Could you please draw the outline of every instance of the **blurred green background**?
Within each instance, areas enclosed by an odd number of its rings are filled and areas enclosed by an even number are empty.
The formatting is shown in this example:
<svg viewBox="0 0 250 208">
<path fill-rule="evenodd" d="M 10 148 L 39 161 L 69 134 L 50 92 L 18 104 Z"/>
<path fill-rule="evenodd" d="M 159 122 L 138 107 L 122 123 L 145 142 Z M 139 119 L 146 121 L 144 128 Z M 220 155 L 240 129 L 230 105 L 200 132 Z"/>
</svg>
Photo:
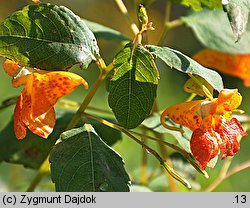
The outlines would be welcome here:
<svg viewBox="0 0 250 208">
<path fill-rule="evenodd" d="M 65 6 L 83 18 L 108 26 L 121 32 L 131 39 L 133 38 L 133 34 L 130 29 L 125 17 L 121 14 L 113 0 L 52 0 L 50 1 L 42 1 Z M 189 95 L 183 91 L 183 86 L 188 77 L 185 75 L 169 68 L 161 62 L 157 62 L 161 76 L 158 91 L 158 97 L 159 107 L 161 110 L 175 103 L 185 101 Z M 23 168 L 21 165 L 15 165 L 2 162 L 0 165 L 0 191 L 24 191 L 28 186 L 36 171 Z M 122 141 L 117 143 L 114 147 L 125 161 L 125 166 L 133 183 L 138 183 L 140 171 L 140 165 L 142 148 L 129 138 L 124 137 Z M 184 27 L 180 27 L 168 33 L 165 45 L 179 50 L 185 54 L 191 56 L 202 48 L 195 38 L 191 30 Z M 149 19 L 154 23 L 155 31 L 149 31 L 149 44 L 156 44 L 162 34 L 165 8 L 165 0 L 156 0 L 148 9 Z M 250 168 L 234 175 L 223 182 L 215 191 L 250 191 Z M 238 88 L 243 97 L 243 102 L 241 109 L 245 110 L 247 114 L 250 114 L 249 108 L 250 102 L 250 89 L 244 87 L 241 80 L 224 75 L 222 75 L 224 82 L 226 88 Z M 31 0 L 0 0 L 0 21 L 17 10 L 28 4 L 32 4 Z M 113 41 L 97 40 L 102 54 L 107 64 L 109 63 L 117 52 L 122 49 L 123 44 L 117 41 Z M 11 78 L 5 74 L 1 67 L 0 74 L 0 103 L 8 98 L 19 94 L 21 90 L 12 88 L 11 83 Z M 206 179 L 197 173 L 196 180 L 197 183 L 192 191 L 202 191 L 213 182 L 218 175 L 224 161 L 219 160 L 215 168 L 208 171 L 210 178 Z M 241 142 L 241 149 L 236 155 L 233 160 L 232 167 L 245 161 L 249 160 L 250 141 L 249 136 L 243 138 Z M 90 105 L 97 106 L 109 110 L 107 99 L 107 94 L 104 84 L 98 91 Z M 149 184 L 149 188 L 154 191 L 169 191 L 165 176 L 159 172 L 159 175 Z M 82 74 L 91 86 L 98 75 L 98 69 L 93 63 L 86 71 L 80 71 L 77 65 L 73 70 L 77 73 Z M 12 116 L 14 106 L 0 112 L 0 130 L 6 126 Z M 66 97 L 70 99 L 81 102 L 86 94 L 82 87 L 79 87 L 71 94 Z M 53 186 L 48 175 L 42 182 L 37 191 L 53 191 Z M 188 12 L 188 9 L 177 5 L 173 5 L 171 17 L 173 19 Z M 137 22 L 135 4 L 134 0 L 124 0 L 130 14 L 135 22 Z M 158 162 L 149 154 L 149 171 L 158 166 Z M 179 191 L 186 191 L 188 190 L 180 184 Z M 1 57 L 0 64 L 2 67 L 3 60 Z M 139 190 L 138 187 L 133 187 L 133 190 Z"/>
</svg>

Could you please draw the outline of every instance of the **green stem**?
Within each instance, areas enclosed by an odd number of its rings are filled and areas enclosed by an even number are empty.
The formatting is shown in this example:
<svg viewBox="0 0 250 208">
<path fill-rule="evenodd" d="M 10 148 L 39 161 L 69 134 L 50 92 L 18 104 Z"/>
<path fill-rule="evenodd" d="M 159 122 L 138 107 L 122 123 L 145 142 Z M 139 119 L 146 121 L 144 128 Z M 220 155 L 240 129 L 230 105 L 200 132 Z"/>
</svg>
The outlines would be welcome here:
<svg viewBox="0 0 250 208">
<path fill-rule="evenodd" d="M 154 156 L 160 163 L 167 172 L 174 178 L 180 182 L 188 188 L 191 189 L 191 186 L 188 181 L 178 174 L 172 167 L 168 165 L 162 157 L 154 150 L 148 146 L 143 142 L 138 139 L 134 136 L 126 129 L 115 124 L 98 117 L 85 113 L 81 114 L 83 115 L 96 120 L 110 127 L 122 132 L 139 144 Z"/>
<path fill-rule="evenodd" d="M 210 99 L 211 100 L 213 100 L 213 96 L 212 95 L 206 86 L 201 83 L 195 76 L 190 73 L 187 74 L 196 82 L 196 83 L 203 91 L 205 93 L 206 97 Z"/>
<path fill-rule="evenodd" d="M 3 101 L 1 107 L 0 105 L 0 110 L 1 110 L 10 106 L 16 104 L 17 100 L 19 96 L 14 96 L 16 97 L 12 97 L 7 99 Z"/>
<path fill-rule="evenodd" d="M 193 100 L 197 95 L 198 94 L 192 93 L 190 95 L 185 102 L 189 102 Z"/>
<path fill-rule="evenodd" d="M 81 118 L 82 113 L 84 112 L 92 99 L 96 92 L 99 88 L 103 81 L 106 77 L 109 72 L 113 69 L 113 63 L 111 63 L 107 68 L 102 58 L 100 57 L 98 57 L 97 62 L 97 64 L 100 69 L 100 74 L 98 78 L 94 84 L 90 92 L 88 93 L 83 102 L 70 122 L 66 128 L 66 130 L 68 130 L 74 128 L 77 124 Z"/>
<path fill-rule="evenodd" d="M 201 170 L 199 166 L 186 151 L 175 145 L 167 142 L 161 139 L 154 137 L 149 136 L 145 134 L 143 134 L 130 130 L 129 131 L 129 132 L 135 134 L 139 136 L 142 136 L 151 140 L 156 141 L 159 143 L 161 143 L 175 150 L 184 156 L 190 163 L 194 168 L 204 176 L 207 178 L 209 178 L 209 177 L 206 171 L 205 170 Z M 148 130 L 150 130 L 149 128 Z"/>
<path fill-rule="evenodd" d="M 133 21 L 129 14 L 127 9 L 125 5 L 122 0 L 115 0 L 116 3 L 118 7 L 127 20 L 129 22 L 130 26 L 131 29 L 135 36 L 136 35 L 139 33 L 139 30 L 135 23 Z"/>
<path fill-rule="evenodd" d="M 232 162 L 234 158 L 226 158 L 222 167 L 220 171 L 219 175 L 215 181 L 204 191 L 209 192 L 210 192 L 214 190 L 221 182 L 233 174 L 236 173 L 237 171 L 234 172 L 234 168 L 233 171 L 232 169 L 233 173 L 229 173 L 229 169 Z M 242 138 L 243 137 L 239 137 L 238 140 L 239 144 L 240 142 Z M 243 170 L 241 168 L 241 167 L 239 167 L 239 171 Z M 236 168 L 235 166 L 236 170 L 237 170 L 238 170 L 237 166 Z M 248 161 L 248 165 L 249 167 L 249 163 Z M 244 165 L 242 166 L 245 167 Z M 246 163 L 242 163 L 244 164 Z M 248 168 L 247 166 L 246 168 Z"/>
<path fill-rule="evenodd" d="M 163 32 L 158 43 L 159 46 L 162 46 L 164 42 L 164 41 L 166 38 L 167 32 L 168 34 L 169 29 L 168 25 L 170 21 L 170 13 L 172 4 L 171 4 L 170 0 L 167 0 L 165 10 L 165 14 L 164 27 Z"/>
<path fill-rule="evenodd" d="M 43 178 L 45 176 L 50 172 L 49 163 L 49 158 L 48 155 L 40 167 L 35 177 L 30 184 L 27 190 L 25 191 L 28 192 L 33 192 L 37 186 Z"/>
<path fill-rule="evenodd" d="M 55 106 L 58 109 L 66 109 L 74 111 L 78 110 L 80 106 L 80 104 L 74 101 L 73 101 L 66 99 L 60 99 Z M 100 113 L 107 114 L 111 116 L 112 115 L 113 117 L 113 113 L 109 110 L 107 110 L 100 108 L 88 105 L 87 109 L 85 110 L 94 111 Z"/>
<path fill-rule="evenodd" d="M 165 15 L 164 26 L 163 32 L 158 43 L 159 46 L 162 46 L 163 45 L 169 31 L 175 28 L 183 25 L 183 21 L 179 19 L 178 19 L 171 21 L 170 22 L 170 17 L 171 5 L 172 7 L 171 1 L 168 0 L 166 3 L 165 11 Z"/>
<path fill-rule="evenodd" d="M 88 93 L 83 102 L 72 119 L 68 125 L 66 129 L 67 130 L 74 128 L 76 126 L 80 119 L 82 114 L 85 110 L 95 94 L 97 90 L 98 89 L 105 78 L 106 76 L 106 74 L 101 73 L 96 81 L 93 86 L 90 92 Z"/>
<path fill-rule="evenodd" d="M 100 74 L 98 78 L 89 92 L 85 98 L 83 102 L 75 114 L 66 128 L 66 130 L 69 130 L 75 127 L 81 118 L 82 113 L 83 113 L 92 99 L 95 94 L 97 90 L 100 86 L 107 75 L 113 68 L 113 63 L 111 63 L 107 68 L 102 58 L 101 57 L 97 57 L 96 56 L 97 60 L 96 62 L 100 70 Z M 42 179 L 43 177 L 49 173 L 49 170 L 47 166 L 49 166 L 49 155 L 44 161 L 38 170 L 36 175 L 34 179 L 32 181 L 27 191 L 31 192 L 35 190 L 35 189 Z"/>
<path fill-rule="evenodd" d="M 149 184 L 148 183 L 147 165 L 148 163 L 148 154 L 146 149 L 144 148 L 142 148 L 142 153 L 141 168 L 140 183 L 140 184 L 145 185 Z M 147 145 L 147 138 L 144 138 L 142 135 L 141 137 L 143 142 Z"/>
<path fill-rule="evenodd" d="M 204 191 L 206 192 L 210 192 L 212 191 L 221 184 L 224 180 L 237 173 L 248 168 L 250 168 L 250 161 L 247 161 L 243 163 L 234 167 L 234 168 L 229 171 L 227 171 L 227 172 L 223 177 L 219 177 Z"/>
<path fill-rule="evenodd" d="M 169 157 L 168 151 L 166 147 L 160 142 L 158 142 L 158 146 L 161 154 L 168 165 L 173 171 L 173 165 L 171 159 Z M 178 192 L 178 188 L 176 182 L 169 172 L 169 171 L 165 169 L 165 176 L 167 180 L 169 183 L 169 190 L 172 192 Z M 160 138 L 158 139 L 162 140 L 163 138 L 163 136 L 161 134 L 154 132 L 155 136 Z"/>
</svg>

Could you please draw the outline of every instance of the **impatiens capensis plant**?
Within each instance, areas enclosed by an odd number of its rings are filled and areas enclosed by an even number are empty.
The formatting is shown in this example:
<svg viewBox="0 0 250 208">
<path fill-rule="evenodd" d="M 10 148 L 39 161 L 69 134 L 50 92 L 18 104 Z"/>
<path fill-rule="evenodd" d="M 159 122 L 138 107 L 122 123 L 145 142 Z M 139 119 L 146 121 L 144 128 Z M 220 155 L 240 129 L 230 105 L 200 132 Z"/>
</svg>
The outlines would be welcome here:
<svg viewBox="0 0 250 208">
<path fill-rule="evenodd" d="M 250 126 L 248 111 L 250 76 L 250 26 L 248 20 L 250 1 L 202 0 L 179 1 L 175 0 L 158 1 L 150 0 L 131 1 L 113 0 L 117 7 L 112 8 L 129 22 L 123 26 L 132 31 L 133 35 L 124 34 L 101 24 L 86 20 L 83 13 L 79 16 L 65 6 L 34 1 L 3 19 L 0 25 L 0 54 L 3 62 L 0 80 L 8 80 L 1 89 L 5 95 L 0 107 L 0 161 L 12 164 L 22 164 L 29 172 L 29 183 L 14 191 L 89 191 L 110 191 L 114 192 L 137 191 L 214 191 L 224 181 L 230 180 L 230 176 L 239 172 L 247 172 L 250 165 L 249 154 L 243 154 L 245 146 L 249 145 L 247 131 Z M 176 34 L 178 38 L 184 39 L 177 27 L 191 29 L 200 47 L 188 55 L 183 53 L 181 44 L 176 43 L 178 50 L 170 47 L 168 38 L 170 34 Z M 165 21 L 160 29 L 151 21 L 151 13 L 157 3 L 166 7 L 165 13 L 161 10 L 156 12 L 165 16 Z M 125 5 L 134 3 L 138 21 L 133 20 Z M 111 58 L 106 58 L 104 48 L 114 41 L 118 49 L 107 47 Z M 99 91 L 106 89 L 105 98 L 93 103 Z M 89 73 L 93 73 L 98 66 L 100 76 L 89 79 Z M 21 88 L 10 95 L 3 90 L 11 87 Z M 13 118 L 5 121 L 2 115 L 8 111 Z M 151 39 L 152 32 L 160 35 L 158 39 Z M 227 75 L 243 79 L 244 84 L 231 77 Z M 184 79 L 173 79 L 177 74 Z M 164 82 L 167 70 L 168 84 Z M 172 20 L 172 14 L 177 18 Z M 88 3 L 81 2 L 82 6 Z"/>
</svg>

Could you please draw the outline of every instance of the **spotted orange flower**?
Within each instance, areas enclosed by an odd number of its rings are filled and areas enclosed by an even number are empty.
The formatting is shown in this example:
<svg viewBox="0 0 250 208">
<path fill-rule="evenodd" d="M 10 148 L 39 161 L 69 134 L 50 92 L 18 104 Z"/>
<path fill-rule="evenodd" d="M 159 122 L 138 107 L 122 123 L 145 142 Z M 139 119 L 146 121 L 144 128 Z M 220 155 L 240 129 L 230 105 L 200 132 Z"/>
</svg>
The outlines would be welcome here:
<svg viewBox="0 0 250 208">
<path fill-rule="evenodd" d="M 218 154 L 220 149 L 222 159 L 228 156 L 234 156 L 240 147 L 237 138 L 239 134 L 243 136 L 247 135 L 240 123 L 236 118 L 232 117 L 232 111 L 238 108 L 241 103 L 242 98 L 237 89 L 232 90 L 228 89 L 223 89 L 219 94 L 218 98 L 211 100 L 203 100 L 187 102 L 179 104 L 176 104 L 166 109 L 161 116 L 161 122 L 165 127 L 165 116 L 171 118 L 174 122 L 184 126 L 192 130 L 193 132 L 190 143 L 191 152 L 200 164 L 200 166 L 203 170 L 206 167 L 208 162 Z"/>
<path fill-rule="evenodd" d="M 88 88 L 87 82 L 81 77 L 73 73 L 62 71 L 47 71 L 41 70 L 25 67 L 21 67 L 16 63 L 7 59 L 4 64 L 4 68 L 7 74 L 13 77 L 12 82 L 13 87 L 25 86 L 21 93 L 16 104 L 14 112 L 14 131 L 17 139 L 23 139 L 26 135 L 26 128 L 30 129 L 34 133 L 43 138 L 47 138 L 53 130 L 55 123 L 55 112 L 53 107 L 56 103 L 59 98 L 72 92 L 78 85 L 83 84 L 86 89 Z"/>
<path fill-rule="evenodd" d="M 204 49 L 193 56 L 193 59 L 200 63 L 203 66 L 215 69 L 229 75 L 241 78 L 243 80 L 246 87 L 250 87 L 250 54 L 229 54 L 213 50 L 208 49 Z"/>
</svg>

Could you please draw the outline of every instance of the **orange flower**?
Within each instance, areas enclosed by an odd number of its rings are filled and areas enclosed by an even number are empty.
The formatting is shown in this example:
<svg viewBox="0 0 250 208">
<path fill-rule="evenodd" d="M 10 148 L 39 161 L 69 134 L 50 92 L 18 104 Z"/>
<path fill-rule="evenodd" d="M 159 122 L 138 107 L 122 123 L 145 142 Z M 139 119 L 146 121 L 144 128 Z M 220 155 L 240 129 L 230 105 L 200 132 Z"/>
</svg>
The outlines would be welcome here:
<svg viewBox="0 0 250 208">
<path fill-rule="evenodd" d="M 193 132 L 190 143 L 191 152 L 200 164 L 200 168 L 204 169 L 209 161 L 217 155 L 220 149 L 221 154 L 223 159 L 228 156 L 234 156 L 239 149 L 240 146 L 237 140 L 237 135 L 239 134 L 243 136 L 247 135 L 237 119 L 232 117 L 232 111 L 238 108 L 241 103 L 242 98 L 237 89 L 234 90 L 224 89 L 220 92 L 219 96 L 211 101 L 207 100 L 192 101 L 174 105 L 166 109 L 161 116 L 161 122 L 165 127 L 165 116 L 171 118 L 174 122 L 184 126 L 192 130 Z"/>
<path fill-rule="evenodd" d="M 213 50 L 208 49 L 204 49 L 193 56 L 193 59 L 200 63 L 202 65 L 206 67 L 217 69 L 217 70 L 229 75 L 241 78 L 244 82 L 245 86 L 250 87 L 250 54 L 229 54 Z"/>
<path fill-rule="evenodd" d="M 24 87 L 18 100 L 14 112 L 14 129 L 17 139 L 23 139 L 26 135 L 26 127 L 30 129 L 33 133 L 46 139 L 53 130 L 55 123 L 55 112 L 53 107 L 56 103 L 59 98 L 72 92 L 78 85 L 83 84 L 86 89 L 88 88 L 87 82 L 81 77 L 73 73 L 62 71 L 49 71 L 39 70 L 31 68 L 18 66 L 14 61 L 6 60 L 4 64 L 4 68 L 7 74 L 13 77 L 12 84 L 15 88 L 23 85 Z"/>
</svg>

